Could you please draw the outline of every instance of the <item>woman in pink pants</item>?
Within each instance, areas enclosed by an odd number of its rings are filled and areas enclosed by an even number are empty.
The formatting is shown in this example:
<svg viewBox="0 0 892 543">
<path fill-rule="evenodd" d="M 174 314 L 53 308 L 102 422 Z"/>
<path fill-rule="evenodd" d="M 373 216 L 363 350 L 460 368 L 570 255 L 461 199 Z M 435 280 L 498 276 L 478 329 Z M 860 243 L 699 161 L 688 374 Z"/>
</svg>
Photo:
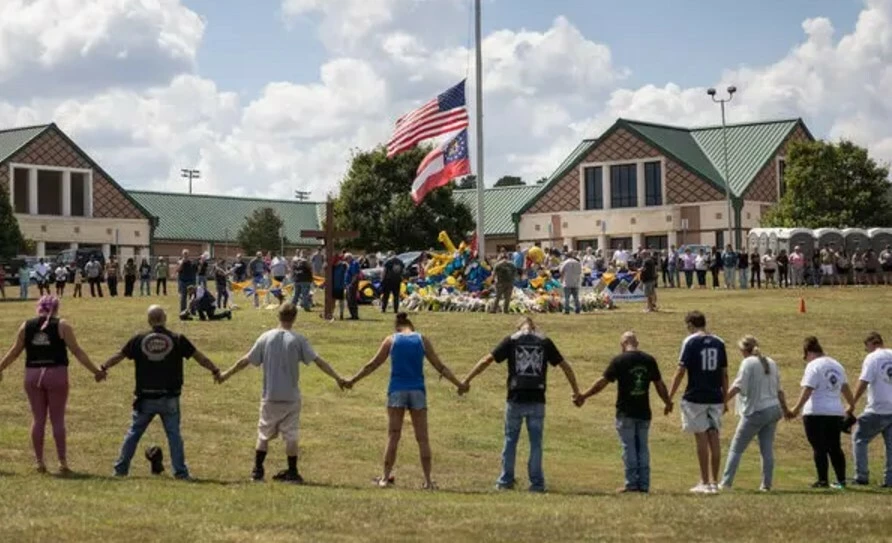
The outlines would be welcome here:
<svg viewBox="0 0 892 543">
<path fill-rule="evenodd" d="M 19 328 L 15 343 L 0 362 L 0 381 L 3 370 L 18 358 L 22 351 L 26 353 L 24 387 L 28 397 L 33 417 L 31 436 L 38 472 L 46 473 L 46 466 L 44 460 L 44 435 L 47 417 L 51 419 L 60 467 L 60 474 L 70 474 L 66 459 L 66 434 L 64 418 L 68 395 L 68 349 L 72 352 L 79 362 L 92 372 L 97 382 L 105 378 L 105 373 L 97 368 L 78 344 L 72 327 L 64 320 L 58 318 L 59 300 L 51 296 L 43 296 L 37 304 L 37 317 L 24 322 Z"/>
</svg>

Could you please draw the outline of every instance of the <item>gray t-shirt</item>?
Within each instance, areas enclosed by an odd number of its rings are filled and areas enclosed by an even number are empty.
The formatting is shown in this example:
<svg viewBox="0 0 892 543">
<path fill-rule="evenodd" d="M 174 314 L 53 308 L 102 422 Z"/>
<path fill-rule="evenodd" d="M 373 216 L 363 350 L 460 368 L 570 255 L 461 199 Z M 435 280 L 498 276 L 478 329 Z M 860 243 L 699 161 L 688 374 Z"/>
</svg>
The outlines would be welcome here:
<svg viewBox="0 0 892 543">
<path fill-rule="evenodd" d="M 248 360 L 255 366 L 263 366 L 263 390 L 262 399 L 266 401 L 281 402 L 294 402 L 300 400 L 299 377 L 299 363 L 309 364 L 316 359 L 317 355 L 305 337 L 293 331 L 278 328 L 266 332 L 259 337 L 248 354 Z"/>
</svg>

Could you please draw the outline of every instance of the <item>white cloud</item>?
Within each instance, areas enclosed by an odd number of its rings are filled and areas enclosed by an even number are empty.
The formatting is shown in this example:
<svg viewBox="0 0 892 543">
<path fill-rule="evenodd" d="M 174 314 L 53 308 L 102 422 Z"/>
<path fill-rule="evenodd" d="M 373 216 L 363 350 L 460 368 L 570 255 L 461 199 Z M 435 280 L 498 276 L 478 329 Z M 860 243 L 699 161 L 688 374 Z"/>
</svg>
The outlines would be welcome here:
<svg viewBox="0 0 892 543">
<path fill-rule="evenodd" d="M 74 94 L 88 94 L 109 84 L 134 85 L 140 86 L 168 82 L 173 75 L 193 70 L 197 50 L 203 34 L 204 24 L 197 14 L 186 8 L 177 0 L 4 0 L 0 5 L 0 81 L 6 98 L 37 95 L 52 96 L 70 96 Z"/>
<path fill-rule="evenodd" d="M 107 74 L 88 98 L 71 91 L 0 103 L 0 123 L 9 126 L 56 120 L 124 185 L 183 191 L 178 168 L 195 166 L 204 172 L 195 191 L 289 198 L 294 188 L 312 190 L 316 199 L 335 188 L 346 170 L 352 148 L 369 148 L 386 140 L 395 118 L 470 73 L 464 36 L 448 38 L 450 25 L 428 25 L 432 32 L 423 34 L 405 20 L 422 12 L 422 3 L 447 8 L 457 0 L 285 0 L 283 14 L 320 19 L 329 54 L 315 81 L 299 84 L 287 81 L 269 82 L 256 97 L 238 97 L 195 73 L 193 63 L 204 25 L 176 0 L 147 2 L 93 0 L 91 5 L 113 7 L 143 22 L 142 38 L 120 37 L 89 38 L 79 24 L 59 19 L 56 24 L 69 45 L 62 50 L 37 40 L 35 52 L 1 47 L 9 38 L 10 23 L 0 20 L 0 77 L 20 85 L 40 80 L 44 56 L 55 73 L 70 61 L 89 72 L 150 55 L 160 67 L 151 83 L 137 83 L 117 73 Z M 719 114 L 703 88 L 660 82 L 635 88 L 621 87 L 628 71 L 614 65 L 609 48 L 584 36 L 567 18 L 557 17 L 547 29 L 496 30 L 484 39 L 488 181 L 510 173 L 532 180 L 550 173 L 583 137 L 595 137 L 621 116 L 675 124 L 715 124 Z M 892 105 L 885 90 L 892 87 L 892 0 L 867 0 L 853 32 L 837 38 L 830 20 L 818 18 L 803 22 L 804 38 L 782 58 L 765 66 L 730 67 L 714 84 L 721 88 L 733 83 L 741 89 L 728 110 L 731 122 L 802 115 L 820 136 L 849 137 L 866 146 L 880 159 L 892 159 Z M 120 47 L 133 38 L 142 46 Z M 330 43 L 347 34 L 351 42 Z M 57 9 L 64 12 L 63 0 L 56 0 Z M 29 4 L 51 5 L 47 0 L 38 0 Z"/>
</svg>

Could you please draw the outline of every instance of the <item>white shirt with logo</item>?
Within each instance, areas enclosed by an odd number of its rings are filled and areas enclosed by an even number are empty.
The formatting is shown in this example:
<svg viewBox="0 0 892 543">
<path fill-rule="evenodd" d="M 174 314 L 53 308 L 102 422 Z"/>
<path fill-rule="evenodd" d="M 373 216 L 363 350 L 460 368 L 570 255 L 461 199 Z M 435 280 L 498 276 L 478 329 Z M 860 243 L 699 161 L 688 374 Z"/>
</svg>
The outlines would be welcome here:
<svg viewBox="0 0 892 543">
<path fill-rule="evenodd" d="M 806 403 L 803 409 L 803 415 L 844 416 L 845 410 L 840 396 L 842 386 L 847 383 L 845 371 L 842 365 L 837 361 L 827 356 L 823 356 L 815 359 L 808 363 L 800 385 L 813 389 L 812 395 Z"/>
<path fill-rule="evenodd" d="M 865 413 L 884 415 L 892 415 L 892 349 L 877 349 L 865 357 L 859 380 L 868 383 L 868 393 Z"/>
<path fill-rule="evenodd" d="M 613 260 L 616 265 L 622 267 L 626 266 L 628 262 L 630 257 L 628 252 L 624 250 L 616 250 L 613 255 Z"/>
</svg>

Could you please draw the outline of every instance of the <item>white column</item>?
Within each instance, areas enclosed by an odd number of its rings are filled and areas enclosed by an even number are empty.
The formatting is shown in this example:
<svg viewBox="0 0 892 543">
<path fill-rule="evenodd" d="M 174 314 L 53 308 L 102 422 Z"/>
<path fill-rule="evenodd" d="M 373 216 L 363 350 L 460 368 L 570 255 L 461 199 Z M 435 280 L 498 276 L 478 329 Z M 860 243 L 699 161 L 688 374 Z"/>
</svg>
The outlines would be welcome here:
<svg viewBox="0 0 892 543">
<path fill-rule="evenodd" d="M 77 250 L 79 247 L 79 243 L 75 242 L 71 242 L 73 243 L 70 243 L 70 249 Z"/>
<path fill-rule="evenodd" d="M 102 247 L 102 252 L 106 260 L 108 259 L 111 254 L 111 244 L 103 244 Z"/>
<path fill-rule="evenodd" d="M 35 256 L 41 257 L 45 257 L 46 255 L 46 243 L 43 241 L 38 241 L 36 244 L 36 249 L 37 255 Z"/>
<path fill-rule="evenodd" d="M 643 246 L 643 235 L 640 233 L 632 233 L 632 247 L 629 249 L 636 252 L 639 247 Z"/>
<path fill-rule="evenodd" d="M 645 185 L 645 168 L 643 162 L 638 162 L 636 165 L 637 199 L 637 203 L 638 207 L 645 207 L 646 202 Z"/>
<path fill-rule="evenodd" d="M 607 249 L 609 241 L 608 242 L 608 237 L 605 233 L 598 236 L 598 247 L 602 252 L 602 254 L 607 255 Z"/>
<path fill-rule="evenodd" d="M 93 196 L 94 192 L 93 188 L 94 178 L 93 173 L 91 170 L 86 176 L 85 181 L 84 196 L 85 200 L 84 204 L 85 216 L 87 218 L 93 218 Z"/>
<path fill-rule="evenodd" d="M 142 258 L 149 258 L 150 254 L 150 248 L 148 247 L 140 247 L 138 253 L 139 251 L 139 256 Z"/>
<path fill-rule="evenodd" d="M 611 172 L 610 173 L 611 167 L 608 165 L 604 165 L 602 168 L 602 183 L 604 204 L 603 208 L 606 210 L 611 209 Z"/>
<path fill-rule="evenodd" d="M 34 215 L 38 215 L 38 173 L 36 168 L 30 168 L 29 171 L 29 214 Z"/>
<path fill-rule="evenodd" d="M 676 230 L 669 230 L 671 231 L 667 231 L 667 242 L 670 247 L 674 245 L 674 246 L 678 247 L 678 235 Z"/>
<path fill-rule="evenodd" d="M 67 217 L 71 215 L 71 171 L 64 171 L 62 175 L 62 188 L 61 192 L 62 204 L 61 208 L 62 210 L 62 215 Z"/>
</svg>

